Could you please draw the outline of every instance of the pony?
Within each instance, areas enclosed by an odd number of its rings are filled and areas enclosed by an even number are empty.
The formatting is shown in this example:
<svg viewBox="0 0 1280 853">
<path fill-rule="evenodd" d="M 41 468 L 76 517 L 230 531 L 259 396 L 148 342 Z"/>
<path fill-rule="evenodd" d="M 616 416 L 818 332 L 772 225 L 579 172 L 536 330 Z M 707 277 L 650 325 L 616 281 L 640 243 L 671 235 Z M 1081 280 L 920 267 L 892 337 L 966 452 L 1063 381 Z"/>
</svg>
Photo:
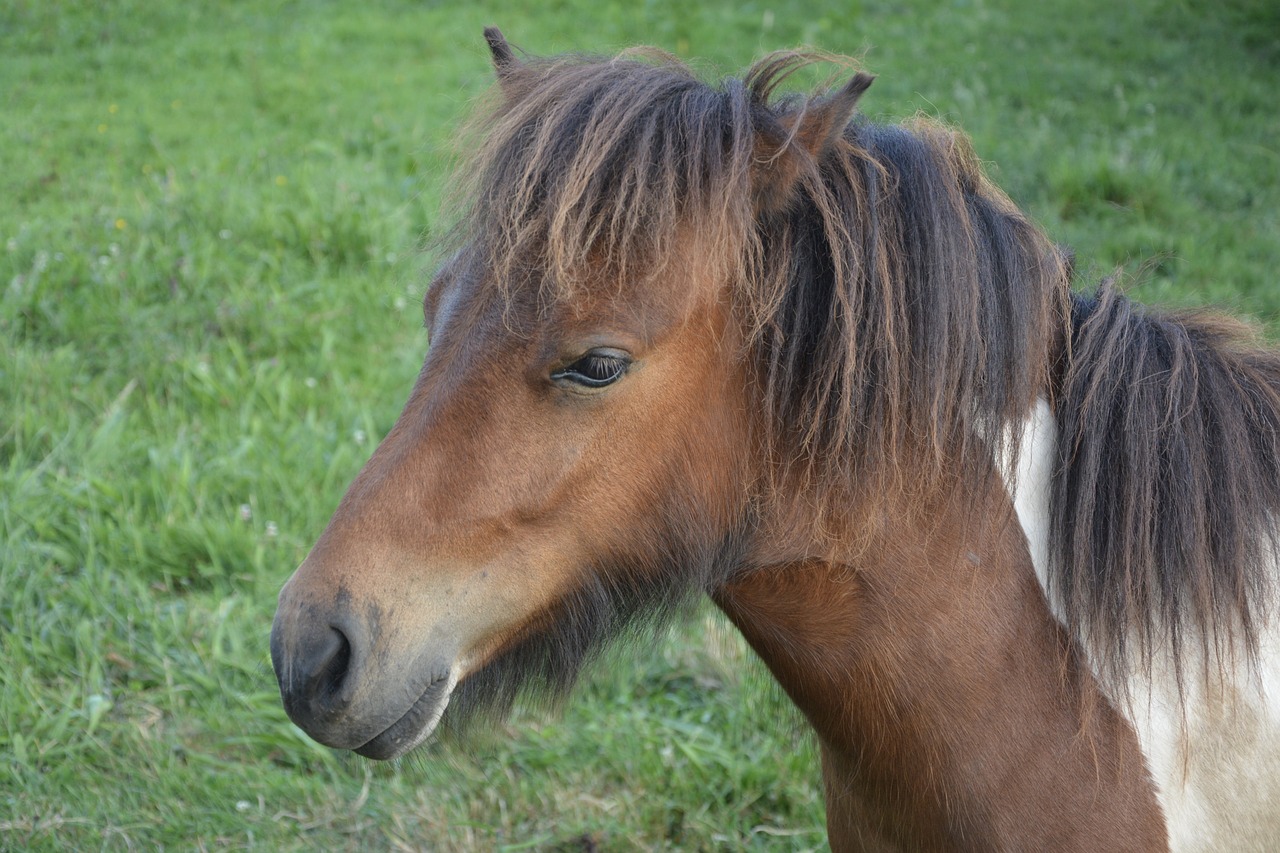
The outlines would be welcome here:
<svg viewBox="0 0 1280 853">
<path fill-rule="evenodd" d="M 1264 850 L 1280 838 L 1280 635 L 1273 616 L 1280 481 L 1280 358 L 1239 322 L 1205 314 L 1163 314 L 1133 305 L 1110 280 L 1088 296 L 1072 291 L 1073 261 L 986 178 L 965 137 L 928 119 L 881 127 L 855 110 L 873 78 L 861 71 L 815 95 L 782 94 L 788 76 L 824 56 L 792 51 L 768 55 L 741 77 L 709 85 L 672 57 L 635 49 L 615 57 L 518 55 L 495 28 L 485 31 L 498 83 L 472 129 L 477 142 L 461 172 L 442 264 L 423 300 L 430 347 L 402 414 L 345 493 L 325 531 L 281 591 L 271 635 L 271 656 L 288 716 L 316 741 L 378 760 L 405 755 L 441 725 L 503 712 L 529 690 L 563 693 L 606 642 L 708 596 L 738 628 L 816 732 L 832 850 Z"/>
</svg>

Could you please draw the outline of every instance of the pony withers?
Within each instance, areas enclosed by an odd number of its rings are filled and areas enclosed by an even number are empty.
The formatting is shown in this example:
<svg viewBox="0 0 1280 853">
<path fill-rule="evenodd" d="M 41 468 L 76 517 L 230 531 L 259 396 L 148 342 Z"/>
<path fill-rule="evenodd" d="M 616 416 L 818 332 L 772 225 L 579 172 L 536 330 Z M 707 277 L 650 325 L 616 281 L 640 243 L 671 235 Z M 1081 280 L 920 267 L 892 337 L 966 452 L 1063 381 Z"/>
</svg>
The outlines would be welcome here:
<svg viewBox="0 0 1280 853">
<path fill-rule="evenodd" d="M 881 127 L 854 116 L 869 75 L 817 96 L 779 95 L 779 84 L 816 57 L 782 52 L 713 87 L 667 56 L 521 58 L 495 30 L 486 31 L 499 83 L 457 193 L 456 225 L 423 306 L 431 347 L 402 415 L 351 486 L 319 540 L 281 592 L 270 648 L 288 715 L 318 742 L 384 760 L 416 747 L 442 722 L 504 712 L 525 689 L 565 692 L 601 645 L 707 594 L 738 627 L 812 725 L 820 746 L 831 848 L 1127 850 L 1265 848 L 1280 836 L 1280 649 L 1274 617 L 1276 516 L 1280 497 L 1280 359 L 1229 319 L 1144 312 L 1106 283 L 1088 298 L 1071 293 L 1069 260 L 983 174 L 962 135 L 927 121 Z"/>
</svg>

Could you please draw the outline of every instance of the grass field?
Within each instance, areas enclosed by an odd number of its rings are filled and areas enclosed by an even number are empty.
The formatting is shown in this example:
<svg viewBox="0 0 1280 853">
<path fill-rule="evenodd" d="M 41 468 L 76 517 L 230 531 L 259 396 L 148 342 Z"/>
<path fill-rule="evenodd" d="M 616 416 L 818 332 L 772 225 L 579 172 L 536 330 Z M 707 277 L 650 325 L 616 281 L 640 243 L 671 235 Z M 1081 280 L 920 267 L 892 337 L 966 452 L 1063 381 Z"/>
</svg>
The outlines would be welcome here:
<svg viewBox="0 0 1280 853">
<path fill-rule="evenodd" d="M 590 838 L 603 849 L 804 849 L 825 847 L 813 745 L 736 638 L 709 612 L 601 669 L 560 715 L 526 712 L 501 731 L 465 746 L 431 747 L 397 766 L 375 765 L 321 749 L 291 726 L 280 709 L 266 647 L 276 592 L 318 534 L 349 480 L 393 421 L 422 360 L 423 239 L 432 233 L 456 124 L 491 77 L 480 28 L 497 22 L 516 43 L 539 53 L 651 43 L 692 58 L 711 76 L 739 70 L 764 50 L 806 43 L 860 56 L 879 77 L 863 106 L 887 120 L 923 111 L 968 129 L 994 177 L 1094 274 L 1141 265 L 1140 298 L 1179 305 L 1211 303 L 1269 318 L 1280 311 L 1280 119 L 1280 8 L 1268 0 L 1021 3 L 1016 0 L 689 3 L 550 0 L 535 14 L 452 1 L 156 3 L 133 0 L 4 0 L 0 5 L 0 577 L 0 849 L 583 849 Z"/>
</svg>

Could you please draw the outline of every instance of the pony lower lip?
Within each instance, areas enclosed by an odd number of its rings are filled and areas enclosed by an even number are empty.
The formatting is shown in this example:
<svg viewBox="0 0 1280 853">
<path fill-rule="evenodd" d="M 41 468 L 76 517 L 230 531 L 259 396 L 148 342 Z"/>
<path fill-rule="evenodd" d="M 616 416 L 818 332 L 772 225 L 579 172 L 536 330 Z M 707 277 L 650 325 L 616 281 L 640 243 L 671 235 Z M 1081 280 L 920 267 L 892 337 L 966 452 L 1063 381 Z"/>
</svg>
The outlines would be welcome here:
<svg viewBox="0 0 1280 853">
<path fill-rule="evenodd" d="M 403 716 L 380 734 L 353 750 L 357 754 L 376 760 L 390 760 L 400 756 L 417 746 L 434 730 L 447 705 L 457 678 L 452 671 L 432 680 L 420 696 Z"/>
</svg>

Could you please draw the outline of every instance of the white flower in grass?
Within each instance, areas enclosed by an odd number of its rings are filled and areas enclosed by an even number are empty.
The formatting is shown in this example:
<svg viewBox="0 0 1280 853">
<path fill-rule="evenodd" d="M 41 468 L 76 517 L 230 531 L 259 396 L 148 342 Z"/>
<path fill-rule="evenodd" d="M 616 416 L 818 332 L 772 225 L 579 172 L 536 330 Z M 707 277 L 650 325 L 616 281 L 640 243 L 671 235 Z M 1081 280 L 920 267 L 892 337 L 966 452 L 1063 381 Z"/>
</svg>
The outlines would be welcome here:
<svg viewBox="0 0 1280 853">
<path fill-rule="evenodd" d="M 270 539 L 275 539 L 278 535 L 278 525 L 273 521 L 267 521 L 265 529 L 265 535 Z"/>
<path fill-rule="evenodd" d="M 108 696 L 101 694 L 94 694 L 87 697 L 86 702 L 86 709 L 89 717 L 88 724 L 91 731 L 96 727 L 104 715 L 113 708 L 113 704 Z"/>
<path fill-rule="evenodd" d="M 367 436 L 364 430 L 360 429 L 355 429 L 352 434 L 352 438 L 357 445 L 362 446 L 367 442 Z"/>
<path fill-rule="evenodd" d="M 240 505 L 239 510 L 239 517 L 244 522 L 248 522 L 252 520 L 252 509 L 250 505 L 246 503 Z"/>
</svg>

